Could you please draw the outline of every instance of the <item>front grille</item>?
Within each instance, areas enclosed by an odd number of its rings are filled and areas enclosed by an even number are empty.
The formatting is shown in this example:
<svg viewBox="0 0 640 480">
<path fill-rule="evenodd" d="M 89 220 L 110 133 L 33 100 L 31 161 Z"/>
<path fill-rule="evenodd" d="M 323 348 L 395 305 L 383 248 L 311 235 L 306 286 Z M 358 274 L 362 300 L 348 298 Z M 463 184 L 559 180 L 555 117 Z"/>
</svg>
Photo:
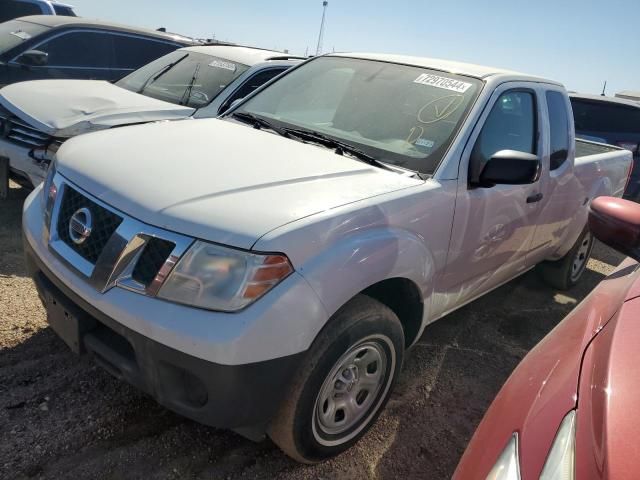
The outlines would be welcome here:
<svg viewBox="0 0 640 480">
<path fill-rule="evenodd" d="M 148 287 L 156 276 L 163 265 L 175 247 L 175 243 L 155 237 L 149 240 L 146 245 L 136 264 L 132 273 L 132 279 Z"/>
<path fill-rule="evenodd" d="M 1 131 L 5 133 L 7 140 L 22 146 L 34 148 L 41 148 L 50 144 L 53 139 L 53 137 L 30 126 L 28 124 L 4 109 L 0 109 L 0 125 L 3 127 Z M 8 121 L 8 130 L 5 130 L 5 125 Z"/>
<path fill-rule="evenodd" d="M 90 200 L 67 184 L 63 191 L 63 195 L 58 216 L 57 227 L 58 235 L 61 240 L 90 263 L 95 264 L 107 243 L 122 221 L 121 217 Z M 91 212 L 92 222 L 92 229 L 90 234 L 81 244 L 77 244 L 70 238 L 69 227 L 71 216 L 81 208 L 86 208 Z"/>
</svg>

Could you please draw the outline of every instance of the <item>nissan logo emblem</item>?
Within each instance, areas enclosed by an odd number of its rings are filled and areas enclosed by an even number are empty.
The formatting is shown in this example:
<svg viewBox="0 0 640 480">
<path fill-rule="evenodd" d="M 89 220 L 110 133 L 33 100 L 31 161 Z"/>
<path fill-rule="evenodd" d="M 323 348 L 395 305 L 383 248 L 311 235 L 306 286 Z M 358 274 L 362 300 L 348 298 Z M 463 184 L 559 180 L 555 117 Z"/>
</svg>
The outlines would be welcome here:
<svg viewBox="0 0 640 480">
<path fill-rule="evenodd" d="M 91 211 L 87 208 L 79 208 L 71 217 L 69 223 L 68 232 L 71 239 L 76 245 L 80 245 L 85 242 L 87 238 L 91 235 L 92 229 L 92 223 L 93 221 Z"/>
</svg>

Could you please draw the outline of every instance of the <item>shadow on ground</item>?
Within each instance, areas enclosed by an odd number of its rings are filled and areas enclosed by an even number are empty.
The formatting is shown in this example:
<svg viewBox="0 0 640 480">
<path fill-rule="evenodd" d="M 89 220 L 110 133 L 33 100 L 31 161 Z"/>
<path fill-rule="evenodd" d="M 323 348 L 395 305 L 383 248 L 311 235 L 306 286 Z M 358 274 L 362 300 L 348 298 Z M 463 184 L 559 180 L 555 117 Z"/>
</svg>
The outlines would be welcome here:
<svg viewBox="0 0 640 480">
<path fill-rule="evenodd" d="M 22 207 L 24 200 L 30 192 L 12 183 L 7 198 L 0 201 L 0 278 L 10 276 L 25 276 L 23 257 L 22 241 L 21 232 L 21 221 Z"/>
<path fill-rule="evenodd" d="M 560 293 L 546 286 L 535 272 L 531 272 L 491 293 L 428 327 L 407 362 L 400 386 L 388 409 L 400 419 L 395 438 L 380 461 L 376 470 L 380 478 L 450 478 L 469 440 L 489 405 L 510 373 L 531 348 L 536 344 L 580 301 L 604 278 L 602 274 L 588 269 L 581 283 L 571 291 Z M 608 259 L 616 264 L 623 258 L 619 255 Z"/>
</svg>

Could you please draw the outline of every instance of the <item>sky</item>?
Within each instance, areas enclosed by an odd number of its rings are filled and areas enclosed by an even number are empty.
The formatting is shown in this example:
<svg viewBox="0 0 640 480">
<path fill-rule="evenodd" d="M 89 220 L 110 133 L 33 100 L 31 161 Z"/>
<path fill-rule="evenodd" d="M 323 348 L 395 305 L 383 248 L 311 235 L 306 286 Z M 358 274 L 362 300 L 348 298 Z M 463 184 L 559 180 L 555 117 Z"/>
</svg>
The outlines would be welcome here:
<svg viewBox="0 0 640 480">
<path fill-rule="evenodd" d="M 588 93 L 601 93 L 605 79 L 609 96 L 622 90 L 640 90 L 640 0 L 491 0 L 487 1 L 469 0 L 435 1 L 401 0 L 382 2 L 358 0 L 329 0 L 322 52 L 339 51 L 380 52 L 413 55 L 482 64 L 534 74 L 563 82 L 568 89 Z M 74 5 L 79 15 L 152 28 L 165 27 L 170 31 L 203 38 L 212 38 L 280 50 L 288 49 L 291 54 L 315 53 L 322 12 L 322 0 L 226 0 L 66 0 Z"/>
</svg>

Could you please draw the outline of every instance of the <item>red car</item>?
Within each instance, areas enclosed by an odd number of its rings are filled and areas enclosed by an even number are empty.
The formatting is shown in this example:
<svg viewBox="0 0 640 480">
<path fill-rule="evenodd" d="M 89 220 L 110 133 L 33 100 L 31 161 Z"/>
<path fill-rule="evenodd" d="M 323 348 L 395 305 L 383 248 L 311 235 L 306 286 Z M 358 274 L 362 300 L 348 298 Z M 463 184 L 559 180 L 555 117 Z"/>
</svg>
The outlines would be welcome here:
<svg viewBox="0 0 640 480">
<path fill-rule="evenodd" d="M 625 200 L 609 197 L 600 197 L 593 202 L 589 216 L 589 228 L 597 238 L 629 257 L 586 298 L 526 356 L 507 381 L 490 407 L 467 448 L 453 476 L 454 480 L 482 479 L 499 480 L 545 480 L 640 479 L 640 267 L 640 205 Z"/>
</svg>

